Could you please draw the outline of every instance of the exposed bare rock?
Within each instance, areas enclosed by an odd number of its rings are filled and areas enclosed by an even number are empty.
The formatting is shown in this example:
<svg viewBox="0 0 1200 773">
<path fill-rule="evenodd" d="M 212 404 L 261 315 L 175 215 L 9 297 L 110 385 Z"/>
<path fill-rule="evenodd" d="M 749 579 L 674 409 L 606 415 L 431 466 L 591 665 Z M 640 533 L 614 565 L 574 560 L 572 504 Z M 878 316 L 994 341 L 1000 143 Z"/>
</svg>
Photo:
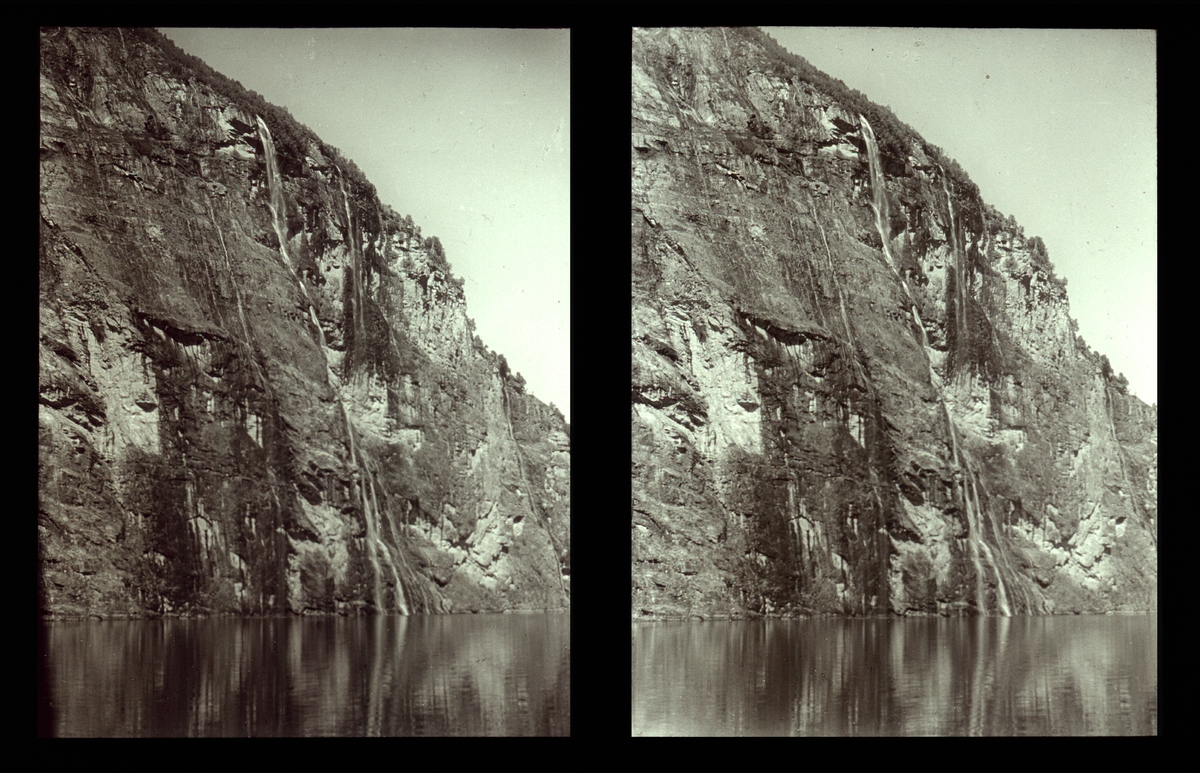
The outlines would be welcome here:
<svg viewBox="0 0 1200 773">
<path fill-rule="evenodd" d="M 39 527 L 44 610 L 53 615 L 125 615 L 221 612 L 485 611 L 563 608 L 569 604 L 569 444 L 562 415 L 524 392 L 522 383 L 474 334 L 461 289 L 437 241 L 383 204 L 358 168 L 281 110 L 194 60 L 152 30 L 44 29 L 41 40 Z"/>
<path fill-rule="evenodd" d="M 824 614 L 1016 614 L 1156 608 L 1156 408 L 1144 405 L 1076 334 L 1063 283 L 1054 276 L 1042 245 L 983 202 L 965 174 L 891 115 L 806 65 L 790 61 L 758 30 L 634 30 L 632 90 L 632 606 L 634 618 Z"/>
</svg>

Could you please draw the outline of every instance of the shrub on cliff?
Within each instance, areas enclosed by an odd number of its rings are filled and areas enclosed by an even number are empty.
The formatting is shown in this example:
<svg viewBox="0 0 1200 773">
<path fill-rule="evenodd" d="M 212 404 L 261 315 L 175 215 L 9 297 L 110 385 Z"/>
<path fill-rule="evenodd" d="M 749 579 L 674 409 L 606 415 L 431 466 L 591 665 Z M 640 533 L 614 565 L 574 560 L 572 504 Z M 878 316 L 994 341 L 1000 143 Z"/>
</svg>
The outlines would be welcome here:
<svg viewBox="0 0 1200 773">
<path fill-rule="evenodd" d="M 122 45 L 141 43 L 151 50 L 160 52 L 162 69 L 173 78 L 183 81 L 195 81 L 209 88 L 246 114 L 260 116 L 269 127 L 284 176 L 300 176 L 310 145 L 315 145 L 341 172 L 347 194 L 355 200 L 357 207 L 356 223 L 366 234 L 373 234 L 377 228 L 386 233 L 403 230 L 430 252 L 433 265 L 451 275 L 451 269 L 440 241 L 436 236 L 428 237 L 422 244 L 420 227 L 407 215 L 402 221 L 393 210 L 380 202 L 375 187 L 357 165 L 337 148 L 324 142 L 307 127 L 295 120 L 287 108 L 270 103 L 263 96 L 215 70 L 198 58 L 186 53 L 163 34 L 153 29 L 113 29 L 104 31 L 119 38 Z"/>
<path fill-rule="evenodd" d="M 1031 252 L 1033 265 L 1047 275 L 1050 281 L 1063 288 L 1067 286 L 1067 277 L 1059 277 L 1056 273 L 1054 267 L 1049 258 L 1048 251 L 1041 237 L 1033 236 L 1026 240 L 1026 248 Z"/>
<path fill-rule="evenodd" d="M 346 176 L 350 188 L 357 194 L 368 196 L 375 194 L 374 188 L 353 161 L 345 157 L 335 148 L 324 143 L 308 128 L 294 119 L 287 108 L 270 103 L 263 96 L 215 70 L 198 58 L 186 53 L 164 35 L 156 30 L 147 28 L 111 30 L 119 34 L 123 44 L 139 42 L 161 52 L 162 69 L 171 77 L 182 81 L 193 80 L 207 87 L 247 114 L 260 116 L 267 123 L 281 160 L 281 166 L 298 165 L 304 158 L 309 143 L 316 143 L 326 155 L 330 156 Z"/>
<path fill-rule="evenodd" d="M 446 257 L 440 240 L 435 236 L 431 236 L 424 241 L 423 246 L 429 253 L 435 266 L 439 268 L 448 268 Z"/>
</svg>

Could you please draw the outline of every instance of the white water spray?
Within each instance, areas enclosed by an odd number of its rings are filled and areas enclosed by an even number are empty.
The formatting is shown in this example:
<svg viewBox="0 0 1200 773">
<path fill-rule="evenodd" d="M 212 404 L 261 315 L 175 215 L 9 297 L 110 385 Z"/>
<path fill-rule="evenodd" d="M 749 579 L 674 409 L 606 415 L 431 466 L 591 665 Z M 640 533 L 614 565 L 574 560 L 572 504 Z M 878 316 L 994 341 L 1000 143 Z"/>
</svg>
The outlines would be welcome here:
<svg viewBox="0 0 1200 773">
<path fill-rule="evenodd" d="M 985 554 L 995 576 L 996 580 L 998 598 L 997 599 L 1000 611 L 1003 616 L 1012 616 L 1006 589 L 1006 585 L 997 562 L 988 543 L 980 537 L 979 542 L 980 547 Z M 972 483 L 971 490 L 974 507 L 977 517 L 981 516 L 986 517 L 986 512 L 981 508 L 978 497 L 978 483 L 974 479 L 974 473 L 971 471 Z M 993 536 L 996 536 L 994 526 L 993 521 Z"/>
<path fill-rule="evenodd" d="M 923 322 L 915 305 L 912 308 L 912 312 L 913 318 L 920 336 L 920 341 L 923 348 L 928 349 L 929 345 L 926 332 L 923 325 Z"/>
<path fill-rule="evenodd" d="M 961 492 L 968 523 L 968 545 L 970 554 L 976 573 L 976 604 L 981 614 L 987 612 L 982 583 L 984 575 L 980 557 L 977 520 L 973 507 L 972 499 L 968 493 L 967 488 L 970 483 L 970 477 L 959 456 L 957 444 L 955 425 L 944 402 L 942 406 L 948 423 L 952 444 L 952 451 L 955 464 L 964 472 L 962 477 L 963 483 Z"/>
<path fill-rule="evenodd" d="M 981 536 L 980 517 L 987 514 L 980 505 L 977 492 L 978 483 L 975 475 L 965 458 L 960 456 L 958 448 L 956 426 L 943 400 L 942 405 L 951 435 L 953 459 L 963 473 L 962 496 L 968 522 L 968 545 L 976 573 L 976 595 L 977 607 L 981 613 L 986 613 L 986 602 L 983 592 L 983 567 L 979 557 L 982 553 L 996 578 L 998 606 L 1002 615 L 1011 616 L 1005 583 L 990 547 Z"/>
<path fill-rule="evenodd" d="M 379 516 L 380 510 L 377 501 L 373 475 L 364 469 L 370 492 L 370 509 L 367 516 L 375 522 L 374 529 L 378 548 L 382 553 L 391 571 L 395 589 L 395 599 L 399 613 L 407 615 L 409 611 L 403 584 L 400 579 L 396 564 L 387 545 L 380 535 Z"/>
</svg>

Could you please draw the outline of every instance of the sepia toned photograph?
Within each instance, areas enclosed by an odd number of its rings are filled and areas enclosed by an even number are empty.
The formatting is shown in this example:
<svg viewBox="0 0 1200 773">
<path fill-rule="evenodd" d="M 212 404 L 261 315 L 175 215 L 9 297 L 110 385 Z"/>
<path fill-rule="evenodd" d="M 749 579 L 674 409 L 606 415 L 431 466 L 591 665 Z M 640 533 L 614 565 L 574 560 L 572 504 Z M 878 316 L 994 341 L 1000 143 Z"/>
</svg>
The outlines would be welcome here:
<svg viewBox="0 0 1200 773">
<path fill-rule="evenodd" d="M 1157 172 L 1155 31 L 872 28 L 711 28 L 633 29 L 631 94 L 632 444 L 632 736 L 1004 736 L 1157 735 Z"/>
<path fill-rule="evenodd" d="M 40 29 L 38 526 L 39 736 L 73 737 L 328 736 L 570 736 L 570 30 L 563 29 L 162 29 L 65 27 Z"/>
</svg>

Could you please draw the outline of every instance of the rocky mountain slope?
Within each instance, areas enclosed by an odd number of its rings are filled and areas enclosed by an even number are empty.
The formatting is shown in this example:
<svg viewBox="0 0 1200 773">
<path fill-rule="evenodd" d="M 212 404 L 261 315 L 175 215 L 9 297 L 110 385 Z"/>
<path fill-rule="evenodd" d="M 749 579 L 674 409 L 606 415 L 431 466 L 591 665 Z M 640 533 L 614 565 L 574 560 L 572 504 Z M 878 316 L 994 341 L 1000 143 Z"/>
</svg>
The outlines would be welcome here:
<svg viewBox="0 0 1200 773">
<path fill-rule="evenodd" d="M 1055 277 L 1042 242 L 983 202 L 965 173 L 891 114 L 785 51 L 759 30 L 634 30 L 632 81 L 632 612 L 634 619 L 817 614 L 1032 614 L 1156 609 L 1157 411 L 1126 392 L 1124 380 L 1077 336 L 1063 282 Z"/>
<path fill-rule="evenodd" d="M 569 430 L 559 413 L 525 392 L 521 377 L 473 335 L 460 280 L 453 278 L 439 242 L 381 202 L 358 168 L 277 107 L 188 56 L 155 31 L 123 29 L 47 29 L 41 34 L 39 513 L 40 598 L 51 615 L 126 615 L 225 612 L 438 612 L 568 607 L 570 586 Z"/>
</svg>

